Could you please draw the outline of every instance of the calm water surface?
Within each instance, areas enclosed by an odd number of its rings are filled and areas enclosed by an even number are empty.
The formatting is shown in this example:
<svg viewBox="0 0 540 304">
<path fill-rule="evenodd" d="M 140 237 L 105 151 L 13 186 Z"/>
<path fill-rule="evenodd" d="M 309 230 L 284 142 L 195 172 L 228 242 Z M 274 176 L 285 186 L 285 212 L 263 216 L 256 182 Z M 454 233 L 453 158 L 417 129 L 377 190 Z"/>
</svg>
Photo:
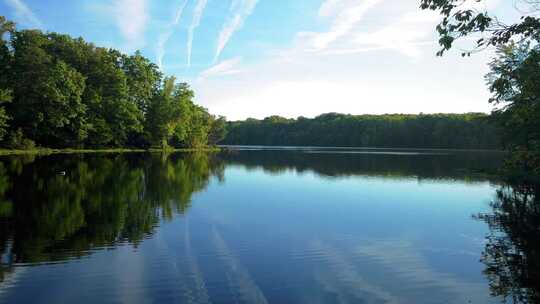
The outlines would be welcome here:
<svg viewBox="0 0 540 304">
<path fill-rule="evenodd" d="M 251 149 L 212 154 L 149 154 L 57 155 L 45 157 L 3 157 L 0 163 L 0 303 L 500 303 L 509 293 L 496 292 L 498 268 L 494 270 L 490 248 L 501 234 L 493 224 L 494 205 L 505 188 L 497 179 L 481 173 L 500 166 L 502 154 L 478 152 L 321 149 L 277 150 Z"/>
</svg>

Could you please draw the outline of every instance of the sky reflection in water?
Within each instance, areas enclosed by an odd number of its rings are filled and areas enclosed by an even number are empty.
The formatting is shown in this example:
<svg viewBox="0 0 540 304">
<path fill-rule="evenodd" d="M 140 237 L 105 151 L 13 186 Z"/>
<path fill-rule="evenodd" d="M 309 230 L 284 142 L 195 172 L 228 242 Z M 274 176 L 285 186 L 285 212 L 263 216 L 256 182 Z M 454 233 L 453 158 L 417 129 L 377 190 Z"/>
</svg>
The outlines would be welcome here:
<svg viewBox="0 0 540 304">
<path fill-rule="evenodd" d="M 498 303 L 502 299 L 490 297 L 489 281 L 482 273 L 485 266 L 480 260 L 489 230 L 484 222 L 472 217 L 478 213 L 489 213 L 500 182 L 477 173 L 500 165 L 502 155 L 497 153 L 463 152 L 427 153 L 412 151 L 384 153 L 305 153 L 301 151 L 229 151 L 215 155 L 200 154 L 148 155 L 143 154 L 29 157 L 4 158 L 1 166 L 0 247 L 2 253 L 0 303 L 58 303 L 62 302 L 101 303 L 452 303 Z M 66 177 L 55 174 L 66 169 Z"/>
</svg>

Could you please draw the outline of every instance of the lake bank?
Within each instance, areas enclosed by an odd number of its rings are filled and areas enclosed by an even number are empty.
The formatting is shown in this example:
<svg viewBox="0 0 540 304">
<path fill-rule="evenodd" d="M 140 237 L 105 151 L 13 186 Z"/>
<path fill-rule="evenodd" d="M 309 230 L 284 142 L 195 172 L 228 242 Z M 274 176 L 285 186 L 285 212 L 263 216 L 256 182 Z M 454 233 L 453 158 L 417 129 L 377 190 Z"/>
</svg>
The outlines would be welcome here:
<svg viewBox="0 0 540 304">
<path fill-rule="evenodd" d="M 437 148 L 391 147 L 360 146 L 327 146 L 305 145 L 301 146 L 291 145 L 229 145 L 221 144 L 217 146 L 224 150 L 244 150 L 248 149 L 265 150 L 310 150 L 314 149 L 329 150 L 354 150 L 377 151 L 421 151 L 464 152 L 483 152 L 506 153 L 509 151 L 501 149 L 470 149 L 448 148 Z"/>
<path fill-rule="evenodd" d="M 415 151 L 435 151 L 464 152 L 481 152 L 506 153 L 506 151 L 500 150 L 462 149 L 434 149 L 412 148 L 390 148 L 368 147 L 341 147 L 319 146 L 272 146 L 250 145 L 219 145 L 219 146 L 200 148 L 180 148 L 162 149 L 152 148 L 148 149 L 136 148 L 108 148 L 86 149 L 60 148 L 46 148 L 24 149 L 0 149 L 0 156 L 17 155 L 39 155 L 62 154 L 77 154 L 100 153 L 136 153 L 187 152 L 209 152 L 232 151 L 251 149 L 262 150 L 311 150 L 315 149 L 328 150 L 342 150 L 391 151 L 397 150 L 400 151 L 406 150 Z"/>
<path fill-rule="evenodd" d="M 98 149 L 62 149 L 40 148 L 28 150 L 22 150 L 0 149 L 0 156 L 15 155 L 40 155 L 63 154 L 77 154 L 100 153 L 150 153 L 173 152 L 217 152 L 222 150 L 218 147 L 208 147 L 206 148 L 194 148 L 172 149 L 144 149 L 114 148 L 106 149 L 108 148 Z"/>
</svg>

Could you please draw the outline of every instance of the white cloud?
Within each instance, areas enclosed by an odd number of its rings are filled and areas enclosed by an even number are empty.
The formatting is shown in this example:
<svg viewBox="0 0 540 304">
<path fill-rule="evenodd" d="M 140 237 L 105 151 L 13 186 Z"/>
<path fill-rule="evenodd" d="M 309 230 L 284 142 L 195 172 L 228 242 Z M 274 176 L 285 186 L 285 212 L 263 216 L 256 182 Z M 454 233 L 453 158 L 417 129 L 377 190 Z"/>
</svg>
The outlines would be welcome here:
<svg viewBox="0 0 540 304">
<path fill-rule="evenodd" d="M 483 11 L 495 9 L 501 2 L 501 0 L 490 0 L 478 1 L 472 0 L 468 0 L 463 2 L 463 4 L 461 4 L 460 9 L 470 9 L 479 11 Z M 516 5 L 518 4 L 516 1 Z"/>
<path fill-rule="evenodd" d="M 207 0 L 198 0 L 196 5 L 194 9 L 193 18 L 188 30 L 187 51 L 187 67 L 189 68 L 191 65 L 192 49 L 195 29 L 200 25 L 200 23 L 202 16 L 207 4 Z"/>
<path fill-rule="evenodd" d="M 236 58 L 225 60 L 217 64 L 202 72 L 199 76 L 199 80 L 207 79 L 207 78 L 223 76 L 238 74 L 242 71 L 237 68 L 241 61 L 241 57 L 236 57 Z"/>
<path fill-rule="evenodd" d="M 420 47 L 426 45 L 432 45 L 436 42 L 433 36 L 434 32 L 434 28 L 439 18 L 435 13 L 419 11 L 404 14 L 394 23 L 372 32 L 363 32 L 357 33 L 352 37 L 352 42 L 358 46 L 349 50 L 349 52 L 362 51 L 374 49 L 393 49 L 404 55 L 411 57 L 420 57 L 421 53 Z"/>
<path fill-rule="evenodd" d="M 378 51 L 390 49 L 408 57 L 417 58 L 421 55 L 421 47 L 436 43 L 434 27 L 441 17 L 436 13 L 431 11 L 420 11 L 417 5 L 413 5 L 411 0 L 397 4 L 391 3 L 384 4 L 381 0 L 354 1 L 340 0 L 326 0 L 319 9 L 319 18 L 333 18 L 329 30 L 325 32 L 298 32 L 297 37 L 297 44 L 293 51 L 300 53 L 308 53 L 331 56 Z"/>
<path fill-rule="evenodd" d="M 167 43 L 171 37 L 174 32 L 174 27 L 178 25 L 184 10 L 189 0 L 182 0 L 182 1 L 175 14 L 173 21 L 167 26 L 166 31 L 159 36 L 157 48 L 156 52 L 157 54 L 157 60 L 159 68 L 162 69 L 163 65 L 163 60 L 165 53 L 165 47 Z"/>
<path fill-rule="evenodd" d="M 233 120 L 250 117 L 263 118 L 272 115 L 279 115 L 287 117 L 313 117 L 322 113 L 335 112 L 357 114 L 414 113 L 486 112 L 490 109 L 487 92 L 484 86 L 482 75 L 484 71 L 478 69 L 481 64 L 470 65 L 465 69 L 460 68 L 457 61 L 453 61 L 455 68 L 445 72 L 459 77 L 442 85 L 441 84 L 449 76 L 430 72 L 445 65 L 441 64 L 431 69 L 410 73 L 411 80 L 405 80 L 404 74 L 389 76 L 385 79 L 384 75 L 371 75 L 366 72 L 363 76 L 355 78 L 347 76 L 340 78 L 335 76 L 343 70 L 321 69 L 320 73 L 333 75 L 310 75 L 301 67 L 278 67 L 273 70 L 267 68 L 264 72 L 273 73 L 259 78 L 257 69 L 246 70 L 232 79 L 207 79 L 195 84 L 199 100 L 215 114 L 224 115 Z M 396 73 L 391 66 L 380 65 L 381 73 Z M 304 77 L 293 76 L 282 81 L 278 79 L 290 73 L 295 74 L 306 73 Z M 412 71 L 418 67 L 413 64 L 398 67 Z M 449 90 L 446 85 L 460 88 L 460 90 Z M 426 72 L 425 78 L 418 74 Z"/>
<path fill-rule="evenodd" d="M 303 116 L 312 117 L 325 112 L 340 112 L 356 114 L 459 112 L 479 111 L 488 112 L 490 107 L 487 101 L 489 94 L 485 87 L 483 77 L 487 70 L 488 54 L 480 54 L 466 60 L 457 54 L 439 58 L 434 55 L 438 48 L 434 27 L 438 20 L 431 12 L 420 11 L 416 0 L 406 0 L 400 2 L 329 0 L 323 3 L 318 12 L 319 18 L 330 18 L 329 30 L 317 32 L 299 32 L 292 46 L 271 50 L 261 63 L 242 64 L 241 73 L 228 73 L 223 71 L 237 71 L 236 65 L 229 65 L 224 61 L 206 72 L 209 77 L 201 77 L 194 84 L 200 102 L 214 113 L 224 115 L 231 119 L 243 119 L 249 117 L 262 118 L 274 114 L 289 117 Z M 314 48 L 314 40 L 329 37 L 320 49 Z M 350 8 L 357 8 L 347 22 L 340 17 L 351 13 Z M 458 86 L 460 90 L 447 90 Z"/>
<path fill-rule="evenodd" d="M 219 35 L 217 45 L 215 57 L 215 63 L 219 58 L 219 57 L 233 35 L 237 31 L 242 27 L 245 21 L 253 12 L 257 4 L 258 0 L 233 0 L 231 4 L 231 14 L 228 18 L 223 27 Z"/>
<path fill-rule="evenodd" d="M 229 8 L 229 13 L 236 12 L 234 11 L 238 10 L 243 0 L 232 0 Z"/>
<path fill-rule="evenodd" d="M 114 10 L 116 17 L 116 21 L 122 35 L 126 41 L 129 49 L 135 48 L 144 44 L 144 34 L 148 20 L 149 20 L 147 9 L 147 0 L 116 0 Z"/>
<path fill-rule="evenodd" d="M 343 2 L 342 0 L 327 0 L 323 2 L 319 9 L 319 16 L 325 17 L 334 14 L 335 11 L 339 5 L 339 4 Z"/>
<path fill-rule="evenodd" d="M 16 11 L 15 12 L 17 18 L 19 22 L 33 26 L 39 28 L 43 28 L 43 24 L 30 8 L 21 0 L 5 0 L 6 4 Z"/>
<path fill-rule="evenodd" d="M 322 17 L 335 17 L 329 30 L 322 33 L 303 33 L 311 36 L 312 43 L 311 47 L 318 49 L 325 49 L 333 42 L 342 37 L 350 33 L 355 27 L 364 17 L 368 11 L 381 2 L 383 0 L 343 0 L 339 1 L 333 0 L 327 0 L 322 5 L 319 11 L 319 15 Z"/>
</svg>

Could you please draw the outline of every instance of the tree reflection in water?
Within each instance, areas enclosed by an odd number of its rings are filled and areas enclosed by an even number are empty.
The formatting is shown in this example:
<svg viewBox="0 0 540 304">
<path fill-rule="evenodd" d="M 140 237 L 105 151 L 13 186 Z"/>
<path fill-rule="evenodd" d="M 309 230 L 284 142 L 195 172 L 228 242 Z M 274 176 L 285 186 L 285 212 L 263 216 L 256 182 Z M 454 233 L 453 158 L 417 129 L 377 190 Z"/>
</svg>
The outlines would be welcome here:
<svg viewBox="0 0 540 304">
<path fill-rule="evenodd" d="M 240 165 L 248 169 L 262 169 L 273 174 L 293 170 L 298 173 L 309 172 L 325 177 L 374 176 L 395 179 L 442 180 L 458 180 L 470 183 L 489 181 L 502 184 L 499 179 L 458 168 L 488 168 L 497 164 L 499 155 L 435 153 L 416 157 L 403 157 L 383 154 L 373 157 L 369 154 L 317 153 L 284 152 L 278 153 L 260 151 L 251 153 L 221 153 L 219 158 L 211 154 L 159 154 L 85 155 L 37 157 L 8 157 L 0 160 L 0 285 L 8 285 L 20 269 L 13 266 L 60 262 L 86 256 L 97 250 L 114 247 L 127 243 L 135 247 L 154 233 L 160 222 L 188 212 L 193 194 L 205 189 L 212 177 L 222 181 L 225 165 Z M 540 186 L 529 183 L 508 183 L 499 187 L 490 212 L 475 216 L 479 220 L 484 221 L 490 229 L 482 258 L 493 295 L 518 303 L 540 303 Z"/>
<path fill-rule="evenodd" d="M 121 243 L 129 243 L 136 247 L 145 238 L 152 234 L 161 219 L 169 220 L 176 214 L 183 214 L 189 209 L 192 195 L 204 189 L 213 175 L 221 180 L 223 168 L 212 154 L 125 154 L 119 155 L 52 156 L 44 158 L 10 157 L 0 162 L 0 255 L 0 283 L 11 271 L 14 264 L 21 263 L 28 264 L 57 262 L 84 256 L 101 248 L 112 248 Z M 57 174 L 63 171 L 67 174 Z"/>
<path fill-rule="evenodd" d="M 481 260 L 486 266 L 484 272 L 490 283 L 490 288 L 493 295 L 502 297 L 506 300 L 515 303 L 540 303 L 540 185 L 532 183 L 517 183 L 513 182 L 500 187 L 494 200 L 491 204 L 492 209 L 491 213 L 475 216 L 489 225 L 490 231 Z"/>
</svg>

